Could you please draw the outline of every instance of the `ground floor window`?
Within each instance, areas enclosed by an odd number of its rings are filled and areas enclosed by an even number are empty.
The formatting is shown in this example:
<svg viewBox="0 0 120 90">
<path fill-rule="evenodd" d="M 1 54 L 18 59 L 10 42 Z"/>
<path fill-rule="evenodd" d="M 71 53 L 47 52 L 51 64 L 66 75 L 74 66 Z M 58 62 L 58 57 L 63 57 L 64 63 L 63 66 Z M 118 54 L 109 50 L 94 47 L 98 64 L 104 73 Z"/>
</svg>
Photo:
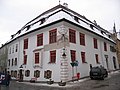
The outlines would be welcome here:
<svg viewBox="0 0 120 90">
<path fill-rule="evenodd" d="M 38 70 L 34 71 L 34 77 L 38 78 L 39 76 L 40 78 L 40 72 L 41 71 Z"/>
<path fill-rule="evenodd" d="M 30 76 L 30 70 L 26 70 L 25 72 L 25 76 L 28 77 Z"/>
</svg>

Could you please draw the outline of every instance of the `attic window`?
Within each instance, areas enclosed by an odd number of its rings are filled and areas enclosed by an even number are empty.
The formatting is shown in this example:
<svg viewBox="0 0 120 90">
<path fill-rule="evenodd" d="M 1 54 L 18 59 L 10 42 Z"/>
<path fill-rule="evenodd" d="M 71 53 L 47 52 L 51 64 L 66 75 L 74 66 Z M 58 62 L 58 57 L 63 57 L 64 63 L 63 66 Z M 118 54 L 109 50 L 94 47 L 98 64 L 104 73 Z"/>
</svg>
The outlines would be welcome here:
<svg viewBox="0 0 120 90">
<path fill-rule="evenodd" d="M 74 20 L 78 22 L 79 24 L 79 18 L 76 16 L 74 16 Z"/>
<path fill-rule="evenodd" d="M 93 27 L 92 23 L 91 25 L 90 23 L 90 28 L 94 30 Z"/>
<path fill-rule="evenodd" d="M 14 37 L 14 35 L 11 35 L 12 40 Z"/>
<path fill-rule="evenodd" d="M 105 32 L 101 31 L 102 34 Z"/>
<path fill-rule="evenodd" d="M 21 33 L 21 30 L 20 30 L 16 33 L 19 34 Z"/>
<path fill-rule="evenodd" d="M 43 19 L 40 19 L 40 25 L 44 23 L 45 22 L 45 18 L 41 18 Z"/>
</svg>

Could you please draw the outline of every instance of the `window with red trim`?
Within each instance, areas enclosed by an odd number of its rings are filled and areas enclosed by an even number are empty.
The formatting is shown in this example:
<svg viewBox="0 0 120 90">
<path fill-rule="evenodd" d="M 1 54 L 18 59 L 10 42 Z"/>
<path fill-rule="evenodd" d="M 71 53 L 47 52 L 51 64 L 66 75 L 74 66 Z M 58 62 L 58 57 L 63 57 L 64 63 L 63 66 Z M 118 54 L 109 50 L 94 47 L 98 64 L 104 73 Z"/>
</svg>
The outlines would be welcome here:
<svg viewBox="0 0 120 90">
<path fill-rule="evenodd" d="M 82 63 L 86 63 L 85 52 L 81 52 L 81 57 Z"/>
<path fill-rule="evenodd" d="M 70 50 L 71 56 L 71 60 L 73 63 L 76 59 L 76 51 L 74 50 Z"/>
<path fill-rule="evenodd" d="M 24 39 L 24 49 L 28 49 L 28 38 L 26 39 Z"/>
<path fill-rule="evenodd" d="M 39 46 L 43 45 L 43 33 L 38 35 L 37 36 L 37 46 Z"/>
<path fill-rule="evenodd" d="M 98 64 L 99 63 L 99 59 L 98 54 L 95 54 L 96 63 Z"/>
<path fill-rule="evenodd" d="M 96 49 L 98 49 L 97 39 L 95 38 L 93 38 L 93 42 L 95 50 Z"/>
<path fill-rule="evenodd" d="M 56 61 L 56 50 L 52 51 L 50 51 L 50 63 L 55 63 Z"/>
<path fill-rule="evenodd" d="M 80 45 L 86 46 L 85 45 L 85 34 L 81 33 L 80 34 Z"/>
<path fill-rule="evenodd" d="M 35 64 L 38 64 L 39 62 L 39 52 L 35 53 Z"/>
<path fill-rule="evenodd" d="M 27 55 L 24 55 L 24 65 L 28 64 L 27 63 Z"/>
<path fill-rule="evenodd" d="M 49 43 L 52 44 L 50 43 L 55 43 L 57 40 L 57 29 L 56 29 L 49 31 Z"/>
<path fill-rule="evenodd" d="M 71 29 L 69 29 L 69 42 L 74 43 L 76 43 L 76 31 Z"/>
<path fill-rule="evenodd" d="M 107 51 L 107 45 L 104 41 L 104 51 Z"/>
</svg>

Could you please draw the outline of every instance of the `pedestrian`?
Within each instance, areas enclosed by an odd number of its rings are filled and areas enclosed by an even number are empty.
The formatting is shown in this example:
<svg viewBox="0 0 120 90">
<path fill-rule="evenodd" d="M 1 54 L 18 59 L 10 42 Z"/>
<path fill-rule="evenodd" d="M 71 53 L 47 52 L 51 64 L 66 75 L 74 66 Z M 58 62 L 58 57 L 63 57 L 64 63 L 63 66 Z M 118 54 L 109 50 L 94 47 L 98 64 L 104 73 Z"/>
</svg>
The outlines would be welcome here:
<svg viewBox="0 0 120 90">
<path fill-rule="evenodd" d="M 9 86 L 11 78 L 11 74 L 10 76 L 9 71 L 6 76 L 6 86 Z"/>
</svg>

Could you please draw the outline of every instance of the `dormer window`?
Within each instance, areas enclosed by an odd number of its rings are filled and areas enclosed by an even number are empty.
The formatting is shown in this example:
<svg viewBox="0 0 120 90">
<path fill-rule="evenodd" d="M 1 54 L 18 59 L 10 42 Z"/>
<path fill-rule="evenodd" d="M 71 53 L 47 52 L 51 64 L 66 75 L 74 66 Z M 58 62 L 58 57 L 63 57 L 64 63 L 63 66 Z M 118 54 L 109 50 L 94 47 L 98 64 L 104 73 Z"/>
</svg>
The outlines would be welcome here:
<svg viewBox="0 0 120 90">
<path fill-rule="evenodd" d="M 78 22 L 79 24 L 79 18 L 76 16 L 74 16 L 74 20 Z"/>
<path fill-rule="evenodd" d="M 90 24 L 90 28 L 94 30 L 93 26 L 94 25 Z"/>
</svg>

